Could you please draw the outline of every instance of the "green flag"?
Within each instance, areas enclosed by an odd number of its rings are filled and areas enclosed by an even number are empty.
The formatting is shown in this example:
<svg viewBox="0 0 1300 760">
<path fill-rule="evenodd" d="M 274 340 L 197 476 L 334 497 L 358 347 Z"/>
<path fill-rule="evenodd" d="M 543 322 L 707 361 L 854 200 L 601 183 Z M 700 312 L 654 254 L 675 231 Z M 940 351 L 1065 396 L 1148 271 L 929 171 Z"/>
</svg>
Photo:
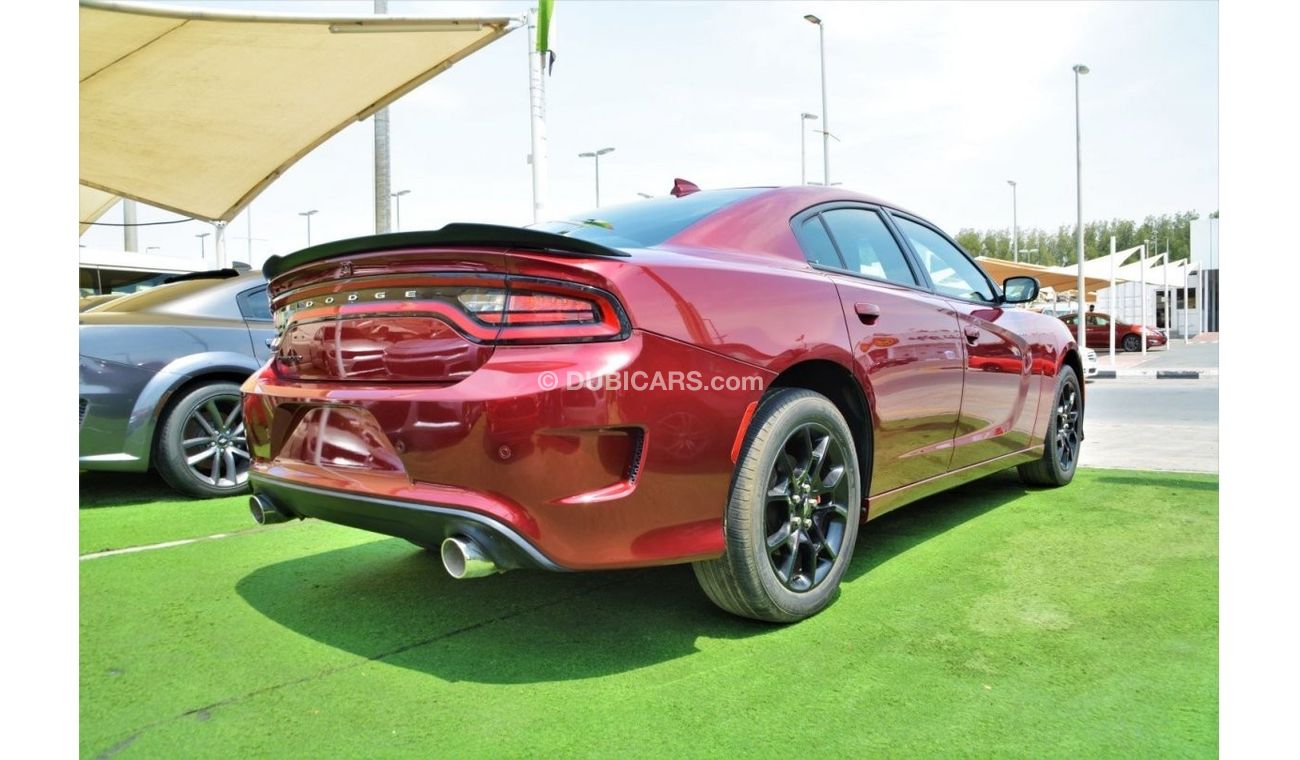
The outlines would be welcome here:
<svg viewBox="0 0 1300 760">
<path fill-rule="evenodd" d="M 537 51 L 543 53 L 549 51 L 549 28 L 553 11 L 553 0 L 539 0 L 538 6 L 537 27 Z"/>
</svg>

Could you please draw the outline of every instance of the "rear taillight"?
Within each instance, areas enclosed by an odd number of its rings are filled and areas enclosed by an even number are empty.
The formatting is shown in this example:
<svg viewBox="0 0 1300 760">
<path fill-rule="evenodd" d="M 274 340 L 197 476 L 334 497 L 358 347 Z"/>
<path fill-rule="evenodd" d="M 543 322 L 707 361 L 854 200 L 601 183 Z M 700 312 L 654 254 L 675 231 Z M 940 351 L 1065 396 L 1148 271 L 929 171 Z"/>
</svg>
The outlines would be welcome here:
<svg viewBox="0 0 1300 760">
<path fill-rule="evenodd" d="M 421 283 L 408 282 L 381 288 L 318 288 L 293 294 L 275 313 L 276 324 L 282 333 L 289 325 L 321 320 L 426 315 L 443 320 L 473 342 L 484 344 L 529 344 L 621 340 L 630 334 L 630 324 L 615 297 L 597 288 L 559 281 L 530 278 L 475 278 L 459 275 L 446 278 L 430 275 Z"/>
<path fill-rule="evenodd" d="M 496 343 L 543 343 L 615 340 L 627 337 L 630 328 L 621 308 L 612 296 L 598 289 L 553 281 L 539 280 L 522 281 L 511 279 L 506 292 L 500 294 L 491 307 L 470 312 L 477 319 L 488 324 L 501 326 Z M 485 303 L 479 295 L 479 303 Z"/>
</svg>

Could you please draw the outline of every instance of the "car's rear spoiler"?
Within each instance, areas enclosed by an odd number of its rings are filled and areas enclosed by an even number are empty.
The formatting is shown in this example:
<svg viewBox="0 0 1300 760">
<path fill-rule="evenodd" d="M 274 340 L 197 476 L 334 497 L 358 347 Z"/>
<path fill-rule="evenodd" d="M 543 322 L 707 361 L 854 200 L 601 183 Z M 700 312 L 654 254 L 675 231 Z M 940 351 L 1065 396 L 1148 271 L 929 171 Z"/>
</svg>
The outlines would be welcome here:
<svg viewBox="0 0 1300 760">
<path fill-rule="evenodd" d="M 575 256 L 628 257 L 628 253 L 589 241 L 531 229 L 485 224 L 451 223 L 438 230 L 391 233 L 347 239 L 314 246 L 283 256 L 272 256 L 263 265 L 262 272 L 270 280 L 290 270 L 309 263 L 351 255 L 396 249 L 451 246 L 481 246 L 536 250 L 555 255 Z"/>
</svg>

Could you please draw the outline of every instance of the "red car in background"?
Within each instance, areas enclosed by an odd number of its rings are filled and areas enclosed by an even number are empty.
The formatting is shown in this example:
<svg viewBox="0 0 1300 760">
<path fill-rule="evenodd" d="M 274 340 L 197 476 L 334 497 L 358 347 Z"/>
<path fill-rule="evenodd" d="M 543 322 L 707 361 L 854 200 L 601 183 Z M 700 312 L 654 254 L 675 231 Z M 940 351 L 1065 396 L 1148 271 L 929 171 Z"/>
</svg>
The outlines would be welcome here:
<svg viewBox="0 0 1300 760">
<path fill-rule="evenodd" d="M 1085 338 L 1088 348 L 1109 349 L 1110 343 L 1111 318 L 1108 314 L 1097 312 L 1088 312 L 1085 316 Z M 1142 351 L 1142 327 L 1115 320 L 1115 346 L 1122 350 L 1132 352 Z M 1147 348 L 1166 346 L 1168 341 L 1167 335 L 1155 327 L 1146 327 Z M 1060 317 L 1073 334 L 1077 334 L 1078 314 L 1067 314 Z"/>
<path fill-rule="evenodd" d="M 1000 288 L 949 237 L 924 219 L 882 201 L 830 187 L 754 188 L 701 191 L 679 180 L 673 196 L 600 209 L 529 229 L 455 223 L 435 231 L 388 234 L 320 245 L 265 263 L 279 332 L 271 361 L 243 385 L 255 520 L 313 517 L 403 538 L 440 553 L 445 567 L 457 579 L 514 569 L 587 570 L 691 563 L 706 594 L 720 607 L 742 616 L 781 622 L 801 619 L 829 605 L 851 558 L 860 524 L 914 500 L 1012 466 L 1032 485 L 1061 486 L 1072 480 L 1081 446 L 1084 398 L 1080 352 L 1060 320 L 1009 306 L 1034 300 L 1039 287 L 1031 278 L 1011 278 Z"/>
</svg>

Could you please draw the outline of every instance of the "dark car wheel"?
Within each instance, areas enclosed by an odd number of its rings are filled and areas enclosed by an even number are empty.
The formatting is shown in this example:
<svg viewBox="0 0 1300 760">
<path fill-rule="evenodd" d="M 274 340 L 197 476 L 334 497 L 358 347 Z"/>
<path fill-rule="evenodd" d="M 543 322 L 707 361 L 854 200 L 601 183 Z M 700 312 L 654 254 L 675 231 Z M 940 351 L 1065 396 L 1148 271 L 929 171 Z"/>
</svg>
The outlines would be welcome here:
<svg viewBox="0 0 1300 760">
<path fill-rule="evenodd" d="M 1046 436 L 1044 454 L 1038 461 L 1017 466 L 1022 481 L 1029 485 L 1059 487 L 1070 483 L 1076 470 L 1082 441 L 1083 397 L 1075 370 L 1068 365 L 1062 367 L 1058 379 L 1054 408 Z"/>
<path fill-rule="evenodd" d="M 1132 352 L 1137 352 L 1141 351 L 1141 339 L 1139 335 L 1135 334 L 1129 334 L 1123 337 L 1122 346 L 1125 351 Z"/>
<path fill-rule="evenodd" d="M 772 622 L 793 622 L 815 614 L 830 604 L 851 558 L 858 531 L 862 492 L 856 451 L 849 427 L 836 407 L 822 395 L 803 389 L 782 389 L 764 401 L 753 418 L 734 475 L 724 522 L 726 552 L 720 559 L 693 563 L 695 574 L 706 595 L 720 607 L 737 615 Z"/>
<path fill-rule="evenodd" d="M 154 458 L 156 470 L 170 486 L 183 493 L 199 497 L 229 496 L 247 491 L 250 459 L 243 421 L 239 385 L 232 382 L 215 382 L 191 389 L 171 406 L 160 426 Z"/>
</svg>

